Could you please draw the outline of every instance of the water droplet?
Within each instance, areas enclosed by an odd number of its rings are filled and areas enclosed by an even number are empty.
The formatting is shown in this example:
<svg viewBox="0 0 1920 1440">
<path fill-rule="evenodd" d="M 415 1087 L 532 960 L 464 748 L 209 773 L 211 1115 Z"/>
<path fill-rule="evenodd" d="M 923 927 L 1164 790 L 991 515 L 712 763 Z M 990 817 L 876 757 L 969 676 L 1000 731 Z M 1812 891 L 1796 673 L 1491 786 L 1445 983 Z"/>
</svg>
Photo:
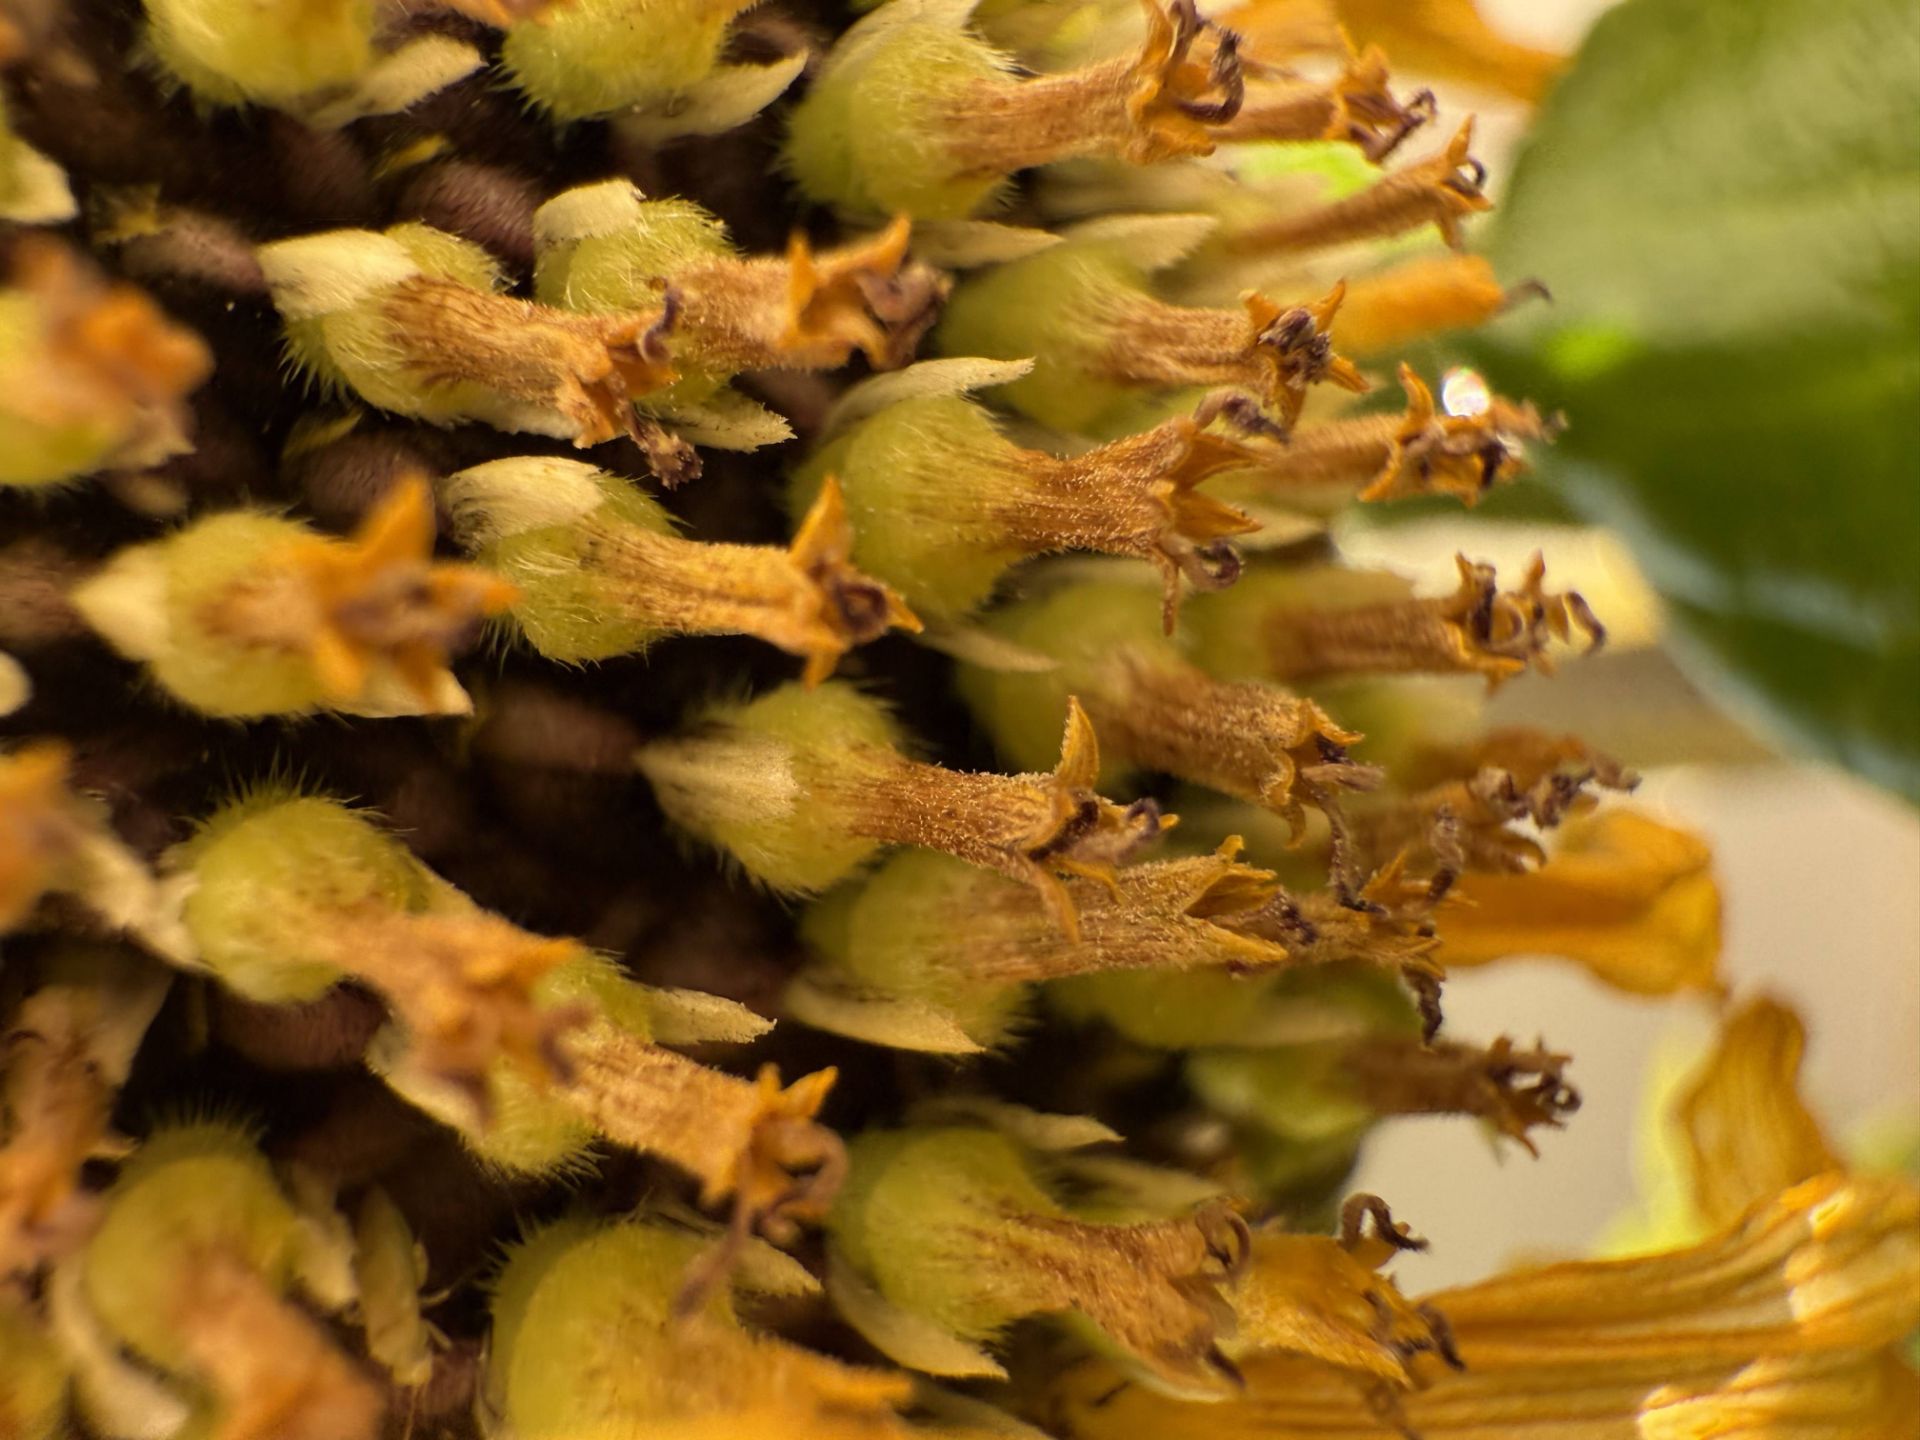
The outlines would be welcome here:
<svg viewBox="0 0 1920 1440">
<path fill-rule="evenodd" d="M 1476 371 L 1465 367 L 1449 370 L 1443 378 L 1441 393 L 1442 404 L 1446 414 L 1457 417 L 1470 417 L 1485 414 L 1490 407 L 1491 396 L 1484 378 Z"/>
</svg>

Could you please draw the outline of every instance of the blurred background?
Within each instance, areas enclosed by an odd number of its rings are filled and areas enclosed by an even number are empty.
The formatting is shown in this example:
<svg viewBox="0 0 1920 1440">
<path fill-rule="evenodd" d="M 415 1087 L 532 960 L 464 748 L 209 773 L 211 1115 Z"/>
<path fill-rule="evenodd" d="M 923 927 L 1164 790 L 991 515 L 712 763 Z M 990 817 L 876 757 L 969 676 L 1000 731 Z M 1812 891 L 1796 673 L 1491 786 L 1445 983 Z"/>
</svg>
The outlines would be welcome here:
<svg viewBox="0 0 1920 1440">
<path fill-rule="evenodd" d="M 1499 328 L 1491 350 L 1436 357 L 1485 367 L 1506 391 L 1565 405 L 1572 427 L 1554 456 L 1539 456 L 1546 486 L 1519 486 L 1469 518 L 1437 513 L 1406 523 L 1357 522 L 1341 538 L 1353 558 L 1420 574 L 1430 594 L 1449 589 L 1456 547 L 1517 569 L 1535 549 L 1609 621 L 1615 643 L 1595 661 L 1503 691 L 1495 716 L 1576 729 L 1636 760 L 1645 778 L 1634 802 L 1710 841 L 1725 901 L 1724 975 L 1734 995 L 1765 989 L 1793 1002 L 1809 1024 L 1804 1090 L 1842 1142 L 1886 1156 L 1920 1136 L 1920 813 L 1913 807 L 1920 571 L 1920 198 L 1920 116 L 1913 79 L 1888 89 L 1886 74 L 1920 74 L 1912 7 L 1837 3 L 1824 26 L 1809 5 L 1688 6 L 1665 36 L 1659 0 L 1638 0 L 1610 21 L 1542 110 L 1441 85 L 1445 109 L 1480 113 L 1481 151 L 1503 191 L 1487 243 L 1504 279 L 1539 274 L 1557 301 Z M 1447 984 L 1449 1026 L 1570 1049 L 1584 1106 L 1566 1131 L 1544 1135 L 1538 1161 L 1512 1146 L 1475 1145 L 1470 1120 L 1401 1120 L 1376 1131 L 1352 1187 L 1420 1199 L 1409 1219 L 1435 1246 L 1401 1262 L 1411 1292 L 1473 1279 L 1514 1260 L 1626 1247 L 1659 1179 L 1648 1159 L 1653 1090 L 1702 1052 L 1711 1032 L 1712 1001 L 1625 996 L 1569 963 L 1539 959 L 1458 972 Z M 1480 13 L 1510 39 L 1572 55 L 1612 7 L 1601 0 L 1480 0 Z M 1785 81 L 1850 91 L 1839 111 L 1793 128 L 1810 103 L 1768 90 Z M 1765 366 L 1780 389 L 1743 394 L 1730 378 Z M 1790 73 L 1774 53 L 1796 20 L 1805 26 Z M 1831 327 L 1859 337 L 1836 364 Z M 1607 230 L 1605 248 L 1584 248 L 1581 228 Z M 1727 279 L 1751 257 L 1768 275 Z M 1711 238 L 1735 230 L 1716 261 Z M 1615 133 L 1590 134 L 1608 113 Z"/>
</svg>

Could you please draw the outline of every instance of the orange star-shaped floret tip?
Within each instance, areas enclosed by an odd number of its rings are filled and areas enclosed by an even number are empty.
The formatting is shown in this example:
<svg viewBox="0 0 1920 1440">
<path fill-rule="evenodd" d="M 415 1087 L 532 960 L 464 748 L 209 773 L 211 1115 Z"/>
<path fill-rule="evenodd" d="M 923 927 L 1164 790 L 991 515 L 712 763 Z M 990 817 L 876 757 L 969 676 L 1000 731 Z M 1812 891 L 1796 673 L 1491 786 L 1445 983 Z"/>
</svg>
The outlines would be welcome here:
<svg viewBox="0 0 1920 1440">
<path fill-rule="evenodd" d="M 1132 88 L 1125 106 L 1135 129 L 1123 151 L 1133 163 L 1147 163 L 1187 155 L 1211 153 L 1214 147 L 1213 129 L 1237 115 L 1244 97 L 1244 81 L 1235 37 L 1201 18 L 1192 0 L 1143 0 L 1147 16 L 1147 34 L 1131 70 Z M 1210 30 L 1215 40 L 1204 61 L 1193 54 L 1196 40 Z"/>
<path fill-rule="evenodd" d="M 789 240 L 787 310 L 781 344 L 796 349 L 824 341 L 843 341 L 860 350 L 873 365 L 887 364 L 890 345 L 886 329 L 871 315 L 870 286 L 891 279 L 906 261 L 912 226 L 910 218 L 902 214 L 871 240 L 817 257 L 803 233 L 796 231 Z"/>
<path fill-rule="evenodd" d="M 333 699 L 350 700 L 363 695 L 377 661 L 386 660 L 421 699 L 430 701 L 445 670 L 448 648 L 480 619 L 504 612 L 519 597 L 516 587 L 492 573 L 474 566 L 433 563 L 434 518 L 426 481 L 414 476 L 395 486 L 346 541 L 320 537 L 296 543 L 286 561 L 302 580 L 313 605 L 312 631 L 306 647 L 324 689 Z"/>
<path fill-rule="evenodd" d="M 802 682 L 811 688 L 829 677 L 846 651 L 897 627 L 916 634 L 924 628 L 919 618 L 893 589 L 857 570 L 851 563 L 853 534 L 838 479 L 827 477 L 789 547 L 789 557 L 814 588 L 817 604 Z"/>
<path fill-rule="evenodd" d="M 1118 898 L 1116 864 L 1146 839 L 1175 827 L 1178 817 L 1161 814 L 1156 807 L 1122 807 L 1094 793 L 1101 762 L 1097 736 L 1092 722 L 1078 698 L 1070 695 L 1059 764 L 1035 786 L 1031 776 L 1024 779 L 1043 811 L 1031 828 L 1010 846 L 1024 863 L 1024 879 L 1036 888 L 1070 944 L 1080 941 L 1078 909 L 1055 871 L 1097 881 Z"/>
<path fill-rule="evenodd" d="M 1570 640 L 1577 629 L 1588 637 L 1588 652 L 1604 646 L 1607 632 L 1581 595 L 1572 591 L 1549 595 L 1544 588 L 1545 559 L 1536 552 L 1519 589 L 1501 593 L 1493 566 L 1455 556 L 1461 580 L 1459 589 L 1442 603 L 1441 613 L 1454 627 L 1464 667 L 1481 672 L 1496 686 L 1531 665 L 1550 675 L 1554 662 L 1548 651 L 1548 639 Z"/>
<path fill-rule="evenodd" d="M 1264 399 L 1279 409 L 1282 424 L 1289 430 L 1298 418 L 1309 386 L 1326 381 L 1352 393 L 1364 393 L 1372 386 L 1353 363 L 1334 351 L 1331 330 L 1348 288 L 1342 279 L 1320 300 L 1307 305 L 1285 306 L 1258 292 L 1248 292 L 1242 300 L 1250 325 L 1250 347 L 1263 361 L 1268 371 Z"/>
<path fill-rule="evenodd" d="M 37 297 L 60 355 L 86 370 L 102 384 L 111 384 L 133 403 L 161 404 L 179 399 L 199 385 L 212 371 L 212 355 L 200 338 L 174 324 L 145 293 L 129 285 L 104 283 L 63 247 L 36 235 L 21 243 L 14 262 L 14 282 Z"/>
<path fill-rule="evenodd" d="M 763 1065 L 754 1080 L 756 1115 L 748 1145 L 725 1176 L 706 1187 L 708 1204 L 733 1192 L 736 1205 L 764 1228 L 770 1223 L 776 1232 L 786 1232 L 796 1220 L 819 1220 L 844 1175 L 845 1157 L 838 1136 L 814 1120 L 838 1076 L 833 1067 L 807 1074 L 783 1089 L 776 1065 Z M 796 1169 L 813 1172 L 796 1179 Z"/>
<path fill-rule="evenodd" d="M 569 1076 L 570 1064 L 560 1044 L 565 1033 L 591 1019 L 591 1007 L 584 1004 L 542 1005 L 534 991 L 542 977 L 581 956 L 577 940 L 533 935 L 496 916 L 479 913 L 407 916 L 348 960 L 348 968 L 384 993 L 403 1020 L 426 1068 L 470 1093 L 484 1112 L 487 1102 L 486 1076 L 498 1060 L 512 1064 L 538 1086 Z"/>
<path fill-rule="evenodd" d="M 1471 155 L 1475 118 L 1468 116 L 1443 150 L 1407 171 L 1424 182 L 1428 193 L 1439 202 L 1440 208 L 1433 218 L 1449 247 L 1457 251 L 1465 244 L 1460 222 L 1467 215 L 1493 209 L 1493 201 L 1484 193 L 1485 167 Z"/>
</svg>

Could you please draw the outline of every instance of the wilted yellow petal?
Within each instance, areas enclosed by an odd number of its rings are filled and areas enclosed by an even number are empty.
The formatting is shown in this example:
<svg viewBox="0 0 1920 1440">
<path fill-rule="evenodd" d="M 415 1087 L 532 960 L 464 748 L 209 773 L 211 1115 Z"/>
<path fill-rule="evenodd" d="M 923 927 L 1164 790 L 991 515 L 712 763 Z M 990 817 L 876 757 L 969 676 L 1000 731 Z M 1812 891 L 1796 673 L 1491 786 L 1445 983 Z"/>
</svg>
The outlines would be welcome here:
<svg viewBox="0 0 1920 1440">
<path fill-rule="evenodd" d="M 1488 24 L 1472 0 L 1333 0 L 1340 21 L 1360 44 L 1379 44 L 1406 70 L 1470 86 L 1486 86 L 1532 104 L 1540 101 L 1565 63 L 1565 56 L 1511 41 Z"/>
<path fill-rule="evenodd" d="M 1494 317 L 1512 298 L 1483 256 L 1448 253 L 1421 255 L 1390 268 L 1354 279 L 1337 326 L 1340 343 L 1354 355 L 1375 357 L 1440 332 L 1476 326 Z"/>
<path fill-rule="evenodd" d="M 1917 1382 L 1886 1350 L 1920 1322 L 1920 1190 L 1905 1182 L 1826 1177 L 1794 1187 L 1698 1247 L 1618 1261 L 1577 1262 L 1524 1271 L 1428 1297 L 1426 1303 L 1447 1317 L 1466 1370 L 1456 1373 L 1427 1358 L 1413 1361 L 1426 1387 L 1400 1397 L 1407 1426 L 1428 1440 L 1705 1440 L 1711 1437 L 1892 1437 L 1910 1434 Z M 1171 1401 L 1134 1387 L 1116 1390 L 1114 1373 L 1089 1365 L 1067 1375 L 1057 1388 L 1055 1420 L 1072 1440 L 1183 1440 L 1302 1440 L 1306 1437 L 1388 1437 L 1403 1434 L 1377 1392 L 1370 1397 L 1339 1371 L 1292 1356 L 1243 1358 L 1246 1397 L 1207 1407 Z"/>
<path fill-rule="evenodd" d="M 1512 41 L 1486 22 L 1474 0 L 1248 0 L 1221 15 L 1221 22 L 1242 35 L 1244 52 L 1257 61 L 1277 61 L 1305 53 L 1338 55 L 1352 43 L 1381 46 L 1403 71 L 1464 85 L 1497 91 L 1528 103 L 1538 103 L 1566 62 L 1563 55 Z"/>
<path fill-rule="evenodd" d="M 1567 822 L 1552 858 L 1539 870 L 1526 873 L 1469 873 L 1461 877 L 1453 892 L 1458 901 L 1440 916 L 1441 958 L 1448 967 L 1472 966 L 1514 956 L 1560 956 L 1579 962 L 1605 983 L 1638 994 L 1719 989 L 1717 968 L 1721 949 L 1721 898 L 1708 847 L 1698 837 L 1631 810 L 1617 808 Z"/>
<path fill-rule="evenodd" d="M 1704 1220 L 1723 1226 L 1757 1201 L 1840 1166 L 1817 1121 L 1804 1104 L 1796 1088 L 1806 1033 L 1797 1013 L 1782 1003 L 1762 995 L 1750 1001 L 1724 1019 L 1717 1044 L 1702 1068 L 1678 1099 L 1675 1109 L 1690 1157 L 1695 1203 Z"/>
<path fill-rule="evenodd" d="M 1062 1381 L 1064 1414 L 1050 1416 L 1064 1440 L 1382 1440 L 1405 1440 L 1410 1428 L 1424 1440 L 1824 1440 L 1909 1440 L 1920 1397 L 1920 1381 L 1899 1359 L 1885 1352 L 1766 1357 L 1744 1365 L 1718 1362 L 1678 1379 L 1682 1367 L 1651 1358 L 1601 1380 L 1585 1367 L 1547 1367 L 1526 1375 L 1465 1373 L 1434 1389 L 1402 1398 L 1406 1426 L 1375 1411 L 1357 1388 L 1324 1366 L 1294 1357 L 1263 1363 L 1250 1373 L 1250 1399 L 1217 1406 L 1172 1403 L 1134 1386 L 1116 1392 L 1114 1376 L 1089 1364 Z"/>
<path fill-rule="evenodd" d="M 1425 1247 L 1391 1219 L 1383 1202 L 1369 1195 L 1354 1195 L 1343 1210 L 1341 1237 L 1264 1233 L 1254 1237 L 1247 1269 L 1229 1291 L 1237 1325 L 1232 1338 L 1222 1347 L 1231 1358 L 1309 1355 L 1365 1380 L 1400 1390 L 1412 1381 L 1407 1362 L 1418 1353 L 1448 1354 L 1452 1343 L 1445 1322 L 1432 1307 L 1409 1304 L 1391 1280 L 1377 1273 L 1379 1265 L 1399 1250 Z M 1366 1216 L 1377 1218 L 1373 1235 L 1364 1233 Z"/>
</svg>

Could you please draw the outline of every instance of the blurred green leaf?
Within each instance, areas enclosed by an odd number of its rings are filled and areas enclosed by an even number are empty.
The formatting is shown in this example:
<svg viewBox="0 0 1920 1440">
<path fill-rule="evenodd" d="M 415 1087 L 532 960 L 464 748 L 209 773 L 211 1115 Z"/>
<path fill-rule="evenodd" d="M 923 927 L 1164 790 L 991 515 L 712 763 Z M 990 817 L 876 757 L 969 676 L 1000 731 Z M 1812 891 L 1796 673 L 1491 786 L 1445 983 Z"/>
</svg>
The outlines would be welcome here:
<svg viewBox="0 0 1920 1440">
<path fill-rule="evenodd" d="M 1490 333 L 1479 359 L 1502 388 L 1566 410 L 1573 426 L 1541 468 L 1579 511 L 1622 528 L 1674 610 L 1681 655 L 1802 745 L 1920 799 L 1920 9 L 1909 0 L 1632 0 L 1605 16 L 1542 114 L 1518 165 L 1493 238 L 1494 259 L 1505 277 L 1540 276 L 1557 303 L 1518 312 Z"/>
</svg>

